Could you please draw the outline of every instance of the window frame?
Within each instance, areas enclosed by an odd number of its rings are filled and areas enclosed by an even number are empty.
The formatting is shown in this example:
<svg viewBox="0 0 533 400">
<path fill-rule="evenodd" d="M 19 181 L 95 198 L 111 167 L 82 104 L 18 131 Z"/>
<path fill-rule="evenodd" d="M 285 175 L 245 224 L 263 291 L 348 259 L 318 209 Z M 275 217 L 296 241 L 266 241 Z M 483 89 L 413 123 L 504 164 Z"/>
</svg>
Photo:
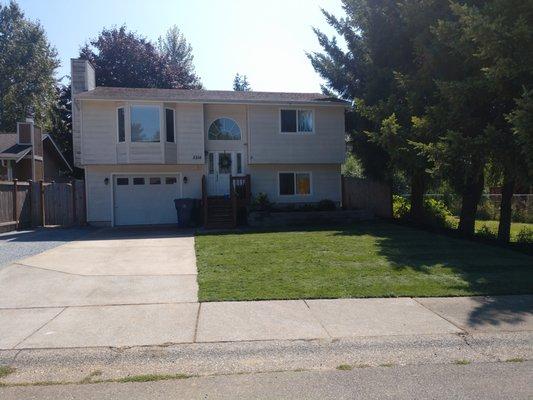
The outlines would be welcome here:
<svg viewBox="0 0 533 400">
<path fill-rule="evenodd" d="M 117 137 L 117 143 L 125 143 L 126 141 L 127 134 L 126 123 L 126 107 L 124 106 L 118 106 L 120 107 L 116 107 L 116 114 L 117 130 L 117 134 L 116 139 Z M 124 122 L 124 140 L 120 141 L 120 125 L 119 110 L 122 110 Z"/>
<path fill-rule="evenodd" d="M 313 179 L 311 171 L 277 171 L 277 180 L 278 196 L 284 198 L 304 197 L 308 197 L 313 195 Z M 294 178 L 294 194 L 281 194 L 281 190 L 280 183 L 281 183 L 280 176 L 282 174 L 293 174 Z M 297 194 L 297 182 L 296 175 L 299 174 L 309 174 L 309 193 L 305 194 Z"/>
<path fill-rule="evenodd" d="M 167 107 L 164 107 L 165 125 L 165 142 L 168 143 L 176 143 L 176 118 L 175 120 L 176 114 L 175 109 Z M 171 141 L 168 140 L 168 136 L 167 115 L 167 111 L 172 111 L 172 118 L 173 126 L 172 124 L 173 136 L 173 140 Z"/>
<path fill-rule="evenodd" d="M 310 135 L 315 134 L 315 109 L 306 107 L 280 107 L 278 113 L 279 133 L 285 135 Z M 296 132 L 286 132 L 282 130 L 282 110 L 293 110 L 297 112 L 295 113 L 296 119 Z M 298 128 L 298 111 L 310 111 L 311 113 L 312 127 L 312 131 L 300 131 Z"/>
<path fill-rule="evenodd" d="M 154 145 L 164 143 L 165 140 L 162 140 L 162 136 L 163 134 L 162 129 L 165 123 L 165 116 L 162 117 L 162 112 L 165 108 L 160 105 L 151 104 L 147 103 L 130 103 L 128 109 L 129 107 L 129 122 L 128 126 L 129 136 L 129 143 L 135 145 L 147 145 L 151 144 Z M 145 107 L 150 108 L 157 109 L 158 113 L 159 135 L 159 141 L 134 141 L 132 138 L 132 131 L 131 127 L 132 123 L 132 112 L 134 107 Z M 164 132 L 166 140 L 166 128 Z"/>
</svg>

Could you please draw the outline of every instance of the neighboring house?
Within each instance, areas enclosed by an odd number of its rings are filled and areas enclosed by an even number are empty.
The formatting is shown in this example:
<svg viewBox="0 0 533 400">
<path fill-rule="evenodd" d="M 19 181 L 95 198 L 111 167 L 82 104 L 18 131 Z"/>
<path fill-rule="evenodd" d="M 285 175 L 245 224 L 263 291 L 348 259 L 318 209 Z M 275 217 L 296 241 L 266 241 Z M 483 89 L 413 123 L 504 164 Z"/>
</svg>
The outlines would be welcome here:
<svg viewBox="0 0 533 400">
<path fill-rule="evenodd" d="M 30 180 L 37 181 L 41 180 L 48 181 L 58 181 L 65 180 L 69 173 L 72 172 L 72 168 L 50 135 L 42 133 L 40 128 L 35 126 L 32 119 L 27 119 L 27 122 L 21 122 L 17 124 L 17 133 L 12 133 L 0 132 L 0 180 Z"/>
<path fill-rule="evenodd" d="M 326 199 L 341 203 L 341 165 L 345 156 L 345 110 L 347 103 L 315 93 L 277 93 L 261 92 L 95 87 L 95 71 L 88 61 L 73 58 L 71 62 L 73 105 L 73 145 L 75 165 L 85 169 L 88 223 L 103 225 L 129 225 L 175 223 L 177 218 L 173 200 L 179 198 L 212 199 L 214 204 L 230 196 L 230 177 L 245 176 L 252 194 L 266 193 L 270 201 L 278 203 L 311 203 Z"/>
</svg>

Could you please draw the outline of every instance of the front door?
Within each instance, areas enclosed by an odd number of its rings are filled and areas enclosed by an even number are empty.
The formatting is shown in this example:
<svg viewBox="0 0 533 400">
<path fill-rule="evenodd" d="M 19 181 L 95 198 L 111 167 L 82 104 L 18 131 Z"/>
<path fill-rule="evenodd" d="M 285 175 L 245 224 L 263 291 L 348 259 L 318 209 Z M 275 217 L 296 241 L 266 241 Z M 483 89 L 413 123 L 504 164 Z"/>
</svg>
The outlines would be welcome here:
<svg viewBox="0 0 533 400">
<path fill-rule="evenodd" d="M 210 152 L 208 156 L 208 195 L 213 196 L 228 196 L 230 193 L 230 175 L 237 175 L 242 173 L 242 157 L 241 153 L 227 152 Z"/>
</svg>

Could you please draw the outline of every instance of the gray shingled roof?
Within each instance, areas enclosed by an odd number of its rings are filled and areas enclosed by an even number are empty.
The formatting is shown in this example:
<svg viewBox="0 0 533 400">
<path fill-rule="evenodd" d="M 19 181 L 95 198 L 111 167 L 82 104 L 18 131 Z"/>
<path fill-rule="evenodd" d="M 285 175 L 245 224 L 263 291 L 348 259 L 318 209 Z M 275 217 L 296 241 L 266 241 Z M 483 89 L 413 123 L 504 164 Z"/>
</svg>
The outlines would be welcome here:
<svg viewBox="0 0 533 400">
<path fill-rule="evenodd" d="M 298 104 L 322 104 L 349 105 L 349 103 L 335 98 L 329 97 L 319 93 L 297 93 L 275 92 L 235 91 L 201 90 L 167 89 L 139 88 L 105 87 L 98 87 L 93 90 L 87 92 L 83 92 L 76 95 L 76 99 L 109 100 L 142 100 L 180 102 L 247 103 Z"/>
<path fill-rule="evenodd" d="M 17 133 L 12 133 L 0 132 L 0 159 L 9 159 L 18 160 L 26 155 L 31 149 L 32 145 L 23 145 L 17 144 Z"/>
</svg>

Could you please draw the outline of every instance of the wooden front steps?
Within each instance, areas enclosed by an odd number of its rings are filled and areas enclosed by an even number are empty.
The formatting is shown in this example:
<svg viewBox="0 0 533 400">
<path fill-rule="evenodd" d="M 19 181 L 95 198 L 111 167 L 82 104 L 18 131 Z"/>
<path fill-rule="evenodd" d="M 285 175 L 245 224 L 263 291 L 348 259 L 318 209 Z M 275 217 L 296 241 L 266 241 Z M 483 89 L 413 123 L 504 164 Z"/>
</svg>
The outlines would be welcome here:
<svg viewBox="0 0 533 400">
<path fill-rule="evenodd" d="M 241 210 L 249 205 L 251 200 L 251 182 L 250 175 L 240 176 L 230 176 L 229 183 L 229 190 L 230 196 L 208 196 L 207 191 L 207 182 L 204 174 L 202 177 L 202 208 L 204 227 L 208 229 L 231 229 L 236 227 L 238 222 L 237 216 Z"/>
<path fill-rule="evenodd" d="M 209 197 L 207 203 L 207 219 L 205 225 L 206 229 L 229 229 L 234 228 L 234 223 L 233 210 L 232 203 L 230 199 L 215 197 Z"/>
</svg>

